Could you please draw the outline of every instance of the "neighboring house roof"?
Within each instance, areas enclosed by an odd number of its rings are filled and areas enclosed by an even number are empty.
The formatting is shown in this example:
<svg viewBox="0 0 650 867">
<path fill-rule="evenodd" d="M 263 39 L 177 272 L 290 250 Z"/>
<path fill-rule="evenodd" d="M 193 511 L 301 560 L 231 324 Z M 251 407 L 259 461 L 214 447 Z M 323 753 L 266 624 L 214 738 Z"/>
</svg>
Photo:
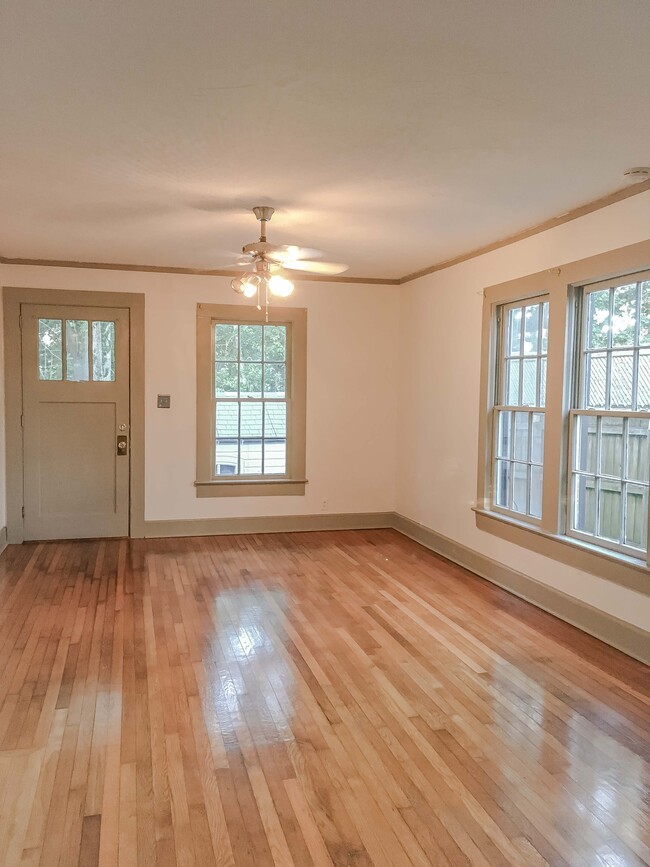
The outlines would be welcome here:
<svg viewBox="0 0 650 867">
<path fill-rule="evenodd" d="M 286 402 L 268 400 L 264 402 L 251 400 L 249 403 L 243 400 L 239 403 L 235 401 L 217 401 L 217 439 L 227 439 L 240 437 L 245 438 L 260 438 L 262 434 L 262 414 L 264 411 L 264 438 L 286 438 Z M 239 405 L 241 405 L 241 427 L 239 427 Z M 272 399 L 280 395 L 267 395 Z"/>
</svg>

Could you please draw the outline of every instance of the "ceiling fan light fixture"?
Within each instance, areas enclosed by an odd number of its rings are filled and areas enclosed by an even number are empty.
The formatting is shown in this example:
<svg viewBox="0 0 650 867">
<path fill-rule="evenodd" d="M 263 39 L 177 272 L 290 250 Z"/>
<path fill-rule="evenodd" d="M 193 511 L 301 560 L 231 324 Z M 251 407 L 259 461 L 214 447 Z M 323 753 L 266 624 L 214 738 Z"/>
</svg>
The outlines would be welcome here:
<svg viewBox="0 0 650 867">
<path fill-rule="evenodd" d="M 288 297 L 294 292 L 294 284 L 288 279 L 277 274 L 276 275 L 271 276 L 268 283 L 271 294 L 278 297 Z"/>
<path fill-rule="evenodd" d="M 258 290 L 258 286 L 255 278 L 250 278 L 243 281 L 242 286 L 242 293 L 245 297 L 250 298 L 255 296 Z"/>
<path fill-rule="evenodd" d="M 231 288 L 238 294 L 244 294 L 244 283 L 243 278 L 239 277 L 231 280 Z"/>
</svg>

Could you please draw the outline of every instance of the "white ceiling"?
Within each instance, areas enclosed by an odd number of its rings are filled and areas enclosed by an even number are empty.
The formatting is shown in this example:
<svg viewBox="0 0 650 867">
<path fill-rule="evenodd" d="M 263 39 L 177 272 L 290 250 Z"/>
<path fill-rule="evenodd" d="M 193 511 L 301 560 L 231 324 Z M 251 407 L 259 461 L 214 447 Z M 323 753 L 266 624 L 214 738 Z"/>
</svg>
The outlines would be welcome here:
<svg viewBox="0 0 650 867">
<path fill-rule="evenodd" d="M 270 203 L 277 208 L 269 239 L 323 248 L 330 259 L 351 264 L 350 275 L 396 277 L 492 241 L 620 188 L 625 167 L 650 163 L 650 3 L 646 0 L 212 0 L 66 0 L 3 0 L 0 17 L 0 253 L 6 256 L 212 268 L 223 264 L 224 253 L 254 239 L 257 227 L 248 207 Z"/>
</svg>

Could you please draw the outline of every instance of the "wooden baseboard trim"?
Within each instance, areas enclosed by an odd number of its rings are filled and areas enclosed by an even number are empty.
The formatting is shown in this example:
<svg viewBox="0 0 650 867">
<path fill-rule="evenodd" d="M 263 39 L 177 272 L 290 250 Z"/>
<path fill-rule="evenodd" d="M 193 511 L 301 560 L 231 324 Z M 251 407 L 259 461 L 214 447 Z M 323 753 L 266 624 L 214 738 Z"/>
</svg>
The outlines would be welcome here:
<svg viewBox="0 0 650 867">
<path fill-rule="evenodd" d="M 636 659 L 650 665 L 650 633 L 618 619 L 607 613 L 491 559 L 400 514 L 394 514 L 393 528 L 427 548 L 498 586 Z"/>
<path fill-rule="evenodd" d="M 394 514 L 390 512 L 378 512 L 374 513 L 349 513 L 275 516 L 178 520 L 145 520 L 144 533 L 145 538 L 183 537 L 213 535 L 228 535 L 320 531 L 350 529 L 380 529 L 393 527 Z"/>
<path fill-rule="evenodd" d="M 8 534 L 7 527 L 5 526 L 0 529 L 0 555 L 7 546 L 8 542 Z"/>
</svg>

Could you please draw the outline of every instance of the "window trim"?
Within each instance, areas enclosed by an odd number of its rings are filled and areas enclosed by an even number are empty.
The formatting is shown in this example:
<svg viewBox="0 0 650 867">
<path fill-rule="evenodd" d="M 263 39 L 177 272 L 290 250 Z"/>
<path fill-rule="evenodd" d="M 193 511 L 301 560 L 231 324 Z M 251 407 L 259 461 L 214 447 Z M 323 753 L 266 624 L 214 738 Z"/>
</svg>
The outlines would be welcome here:
<svg viewBox="0 0 650 867">
<path fill-rule="evenodd" d="M 569 416 L 574 404 L 574 353 L 580 350 L 573 336 L 576 332 L 576 300 L 583 289 L 602 283 L 611 285 L 618 280 L 650 270 L 650 240 L 488 287 L 484 291 L 482 331 L 479 428 L 476 502 L 473 507 L 478 528 L 573 567 L 602 577 L 650 596 L 650 552 L 647 559 L 638 559 L 567 534 L 569 467 Z M 526 302 L 540 295 L 549 295 L 549 323 L 544 452 L 544 482 L 541 523 L 535 525 L 522 516 L 492 509 L 493 482 L 491 462 L 495 435 L 492 412 L 496 393 L 494 380 L 498 355 L 496 309 L 505 304 Z"/>
<path fill-rule="evenodd" d="M 307 481 L 305 473 L 306 457 L 306 361 L 307 311 L 303 308 L 274 307 L 269 310 L 268 321 L 263 312 L 252 306 L 198 303 L 197 308 L 197 405 L 196 478 L 195 485 L 197 497 L 242 496 L 304 496 Z M 216 479 L 212 471 L 214 448 L 212 346 L 214 325 L 218 322 L 229 322 L 235 324 L 287 324 L 287 350 L 290 366 L 289 387 L 287 393 L 288 416 L 287 421 L 287 471 L 283 474 L 244 477 L 227 475 Z"/>
</svg>

